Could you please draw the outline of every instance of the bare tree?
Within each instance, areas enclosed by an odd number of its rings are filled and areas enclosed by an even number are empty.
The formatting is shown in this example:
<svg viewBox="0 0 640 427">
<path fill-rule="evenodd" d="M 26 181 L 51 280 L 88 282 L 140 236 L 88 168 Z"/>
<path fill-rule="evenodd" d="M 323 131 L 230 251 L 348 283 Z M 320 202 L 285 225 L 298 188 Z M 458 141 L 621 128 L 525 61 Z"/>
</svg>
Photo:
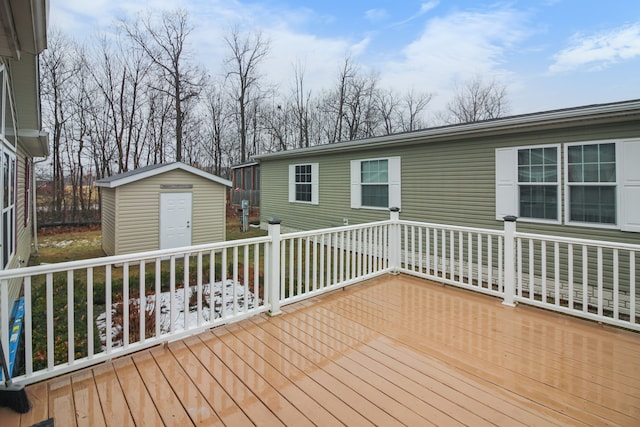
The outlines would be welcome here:
<svg viewBox="0 0 640 427">
<path fill-rule="evenodd" d="M 404 110 L 400 117 L 401 126 L 403 131 L 413 131 L 425 127 L 425 123 L 420 117 L 433 97 L 432 93 L 422 92 L 419 93 L 412 89 L 404 95 L 403 102 Z"/>
<path fill-rule="evenodd" d="M 508 113 L 509 107 L 507 97 L 507 91 L 506 86 L 499 83 L 494 79 L 486 83 L 480 76 L 476 76 L 461 86 L 457 86 L 453 100 L 447 106 L 448 117 L 447 121 L 451 123 L 466 123 L 497 118 L 501 117 Z"/>
<path fill-rule="evenodd" d="M 64 137 L 66 132 L 66 127 L 72 123 L 73 115 L 71 99 L 74 93 L 73 80 L 81 67 L 81 63 L 77 61 L 75 53 L 76 47 L 74 43 L 58 30 L 51 30 L 48 37 L 48 49 L 43 53 L 41 64 L 43 71 L 41 89 L 45 119 L 51 131 L 52 157 L 52 204 L 54 217 L 59 220 L 64 219 L 65 201 L 65 164 L 63 154 L 65 150 L 66 141 Z"/>
<path fill-rule="evenodd" d="M 293 94 L 294 104 L 293 109 L 295 124 L 298 131 L 297 140 L 298 138 L 298 148 L 309 147 L 310 137 L 309 139 L 310 127 L 309 109 L 311 96 L 311 91 L 305 91 L 304 78 L 305 70 L 303 65 L 299 62 L 294 65 L 294 70 L 295 88 Z"/>
<path fill-rule="evenodd" d="M 183 10 L 177 10 L 172 12 L 163 12 L 157 21 L 152 14 L 141 17 L 133 24 L 122 20 L 122 27 L 127 35 L 139 49 L 146 53 L 158 70 L 161 84 L 153 85 L 154 89 L 166 95 L 172 100 L 175 116 L 176 161 L 182 161 L 183 123 L 185 116 L 184 106 L 191 98 L 198 97 L 203 87 L 205 79 L 205 72 L 199 67 L 188 63 L 189 55 L 186 43 L 187 38 L 193 29 L 188 20 L 187 12 Z"/>
<path fill-rule="evenodd" d="M 238 130 L 240 138 L 240 162 L 247 161 L 249 126 L 256 126 L 257 117 L 250 118 L 251 114 L 258 112 L 258 105 L 257 101 L 261 95 L 259 66 L 269 52 L 269 42 L 263 38 L 261 32 L 243 36 L 236 27 L 224 38 L 230 49 L 230 57 L 226 60 L 227 68 L 227 79 L 230 83 L 232 96 L 237 106 L 236 110 L 238 117 Z M 254 141 L 257 136 L 254 134 Z"/>
</svg>

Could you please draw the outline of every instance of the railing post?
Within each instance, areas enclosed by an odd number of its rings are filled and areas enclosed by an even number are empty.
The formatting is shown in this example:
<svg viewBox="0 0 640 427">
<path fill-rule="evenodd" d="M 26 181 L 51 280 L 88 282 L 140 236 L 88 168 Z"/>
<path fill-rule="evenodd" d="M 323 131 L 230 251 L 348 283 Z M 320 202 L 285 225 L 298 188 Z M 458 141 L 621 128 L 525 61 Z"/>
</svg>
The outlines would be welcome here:
<svg viewBox="0 0 640 427">
<path fill-rule="evenodd" d="M 390 208 L 390 218 L 391 224 L 389 230 L 389 266 L 390 274 L 399 275 L 400 262 L 401 240 L 400 235 L 399 214 L 400 210 L 397 206 Z"/>
<path fill-rule="evenodd" d="M 271 316 L 275 316 L 281 314 L 280 305 L 280 273 L 281 269 L 280 264 L 280 256 L 281 232 L 280 228 L 281 220 L 277 218 L 269 218 L 268 232 L 272 242 L 269 245 L 269 259 L 270 263 L 269 267 L 268 284 L 267 282 L 270 307 L 268 314 Z"/>
<path fill-rule="evenodd" d="M 503 304 L 508 306 L 515 307 L 514 299 L 515 295 L 515 238 L 516 224 L 517 216 L 509 215 L 503 218 L 504 220 L 504 295 Z"/>
</svg>

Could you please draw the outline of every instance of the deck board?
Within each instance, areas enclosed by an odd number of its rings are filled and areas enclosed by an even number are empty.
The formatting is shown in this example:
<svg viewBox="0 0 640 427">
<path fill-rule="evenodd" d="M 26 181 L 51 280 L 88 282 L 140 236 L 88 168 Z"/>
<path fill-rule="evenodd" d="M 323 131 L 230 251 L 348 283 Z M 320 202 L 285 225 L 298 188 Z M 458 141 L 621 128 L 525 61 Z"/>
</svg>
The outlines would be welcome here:
<svg viewBox="0 0 640 427">
<path fill-rule="evenodd" d="M 406 276 L 386 276 L 283 308 L 284 314 L 272 318 L 262 315 L 31 386 L 27 389 L 33 408 L 23 416 L 0 407 L 0 426 L 28 426 L 54 416 L 56 425 L 104 425 L 122 427 L 132 425 L 330 425 L 485 425 L 524 426 L 637 425 L 640 414 L 640 334 L 524 306 L 506 307 L 497 299 Z"/>
</svg>

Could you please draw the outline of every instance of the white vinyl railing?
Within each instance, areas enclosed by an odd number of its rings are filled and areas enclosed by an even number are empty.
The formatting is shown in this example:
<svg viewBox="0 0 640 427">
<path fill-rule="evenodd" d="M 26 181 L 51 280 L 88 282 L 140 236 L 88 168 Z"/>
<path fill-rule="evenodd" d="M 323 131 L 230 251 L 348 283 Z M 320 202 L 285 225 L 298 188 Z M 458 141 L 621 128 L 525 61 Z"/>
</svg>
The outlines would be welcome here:
<svg viewBox="0 0 640 427">
<path fill-rule="evenodd" d="M 403 221 L 399 224 L 401 244 L 399 252 L 401 256 L 400 272 L 500 297 L 504 296 L 503 275 L 503 231 Z"/>
<path fill-rule="evenodd" d="M 265 298 L 263 257 L 271 241 L 269 237 L 244 240 L 54 264 L 9 270 L 0 272 L 0 320 L 2 344 L 8 349 L 9 335 L 9 309 L 6 294 L 10 280 L 22 280 L 25 306 L 24 331 L 25 372 L 14 379 L 19 382 L 30 383 L 138 350 L 161 342 L 177 339 L 217 325 L 237 320 L 266 311 L 269 307 Z"/>
<path fill-rule="evenodd" d="M 281 306 L 362 281 L 386 273 L 404 273 L 498 297 L 508 306 L 523 303 L 640 331 L 637 282 L 640 246 L 529 234 L 516 232 L 515 217 L 505 218 L 503 231 L 400 220 L 398 211 L 393 209 L 388 221 L 310 231 L 281 234 L 279 219 L 270 220 L 268 236 L 258 238 L 10 270 L 0 272 L 0 342 L 7 350 L 10 337 L 8 287 L 13 280 L 22 282 L 25 308 L 24 341 L 25 367 L 14 380 L 21 383 L 30 383 L 126 354 L 162 342 L 173 340 L 222 324 L 232 322 L 267 311 L 272 315 L 279 315 Z"/>
<path fill-rule="evenodd" d="M 380 275 L 388 271 L 388 237 L 389 221 L 320 230 L 308 232 L 299 232 L 282 235 L 281 248 L 280 295 L 281 304 L 288 304 Z"/>
<path fill-rule="evenodd" d="M 637 281 L 638 265 L 640 258 L 640 245 L 636 245 L 581 239 L 577 239 L 522 233 L 516 232 L 516 278 L 515 301 L 622 327 L 640 330 Z"/>
</svg>

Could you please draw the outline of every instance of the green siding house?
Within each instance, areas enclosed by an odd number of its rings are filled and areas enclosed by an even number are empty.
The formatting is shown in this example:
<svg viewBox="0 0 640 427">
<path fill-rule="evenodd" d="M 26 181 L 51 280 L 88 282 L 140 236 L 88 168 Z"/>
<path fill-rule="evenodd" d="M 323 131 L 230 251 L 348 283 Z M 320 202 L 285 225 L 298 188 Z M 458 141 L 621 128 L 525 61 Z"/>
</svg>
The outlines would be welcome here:
<svg viewBox="0 0 640 427">
<path fill-rule="evenodd" d="M 634 243 L 640 243 L 640 99 L 515 116 L 487 121 L 434 128 L 419 131 L 293 150 L 258 156 L 261 170 L 261 220 L 264 225 L 271 216 L 281 218 L 283 230 L 308 230 L 389 219 L 389 207 L 400 207 L 400 219 L 455 225 L 501 229 L 504 215 L 517 215 L 519 231 Z"/>
</svg>

